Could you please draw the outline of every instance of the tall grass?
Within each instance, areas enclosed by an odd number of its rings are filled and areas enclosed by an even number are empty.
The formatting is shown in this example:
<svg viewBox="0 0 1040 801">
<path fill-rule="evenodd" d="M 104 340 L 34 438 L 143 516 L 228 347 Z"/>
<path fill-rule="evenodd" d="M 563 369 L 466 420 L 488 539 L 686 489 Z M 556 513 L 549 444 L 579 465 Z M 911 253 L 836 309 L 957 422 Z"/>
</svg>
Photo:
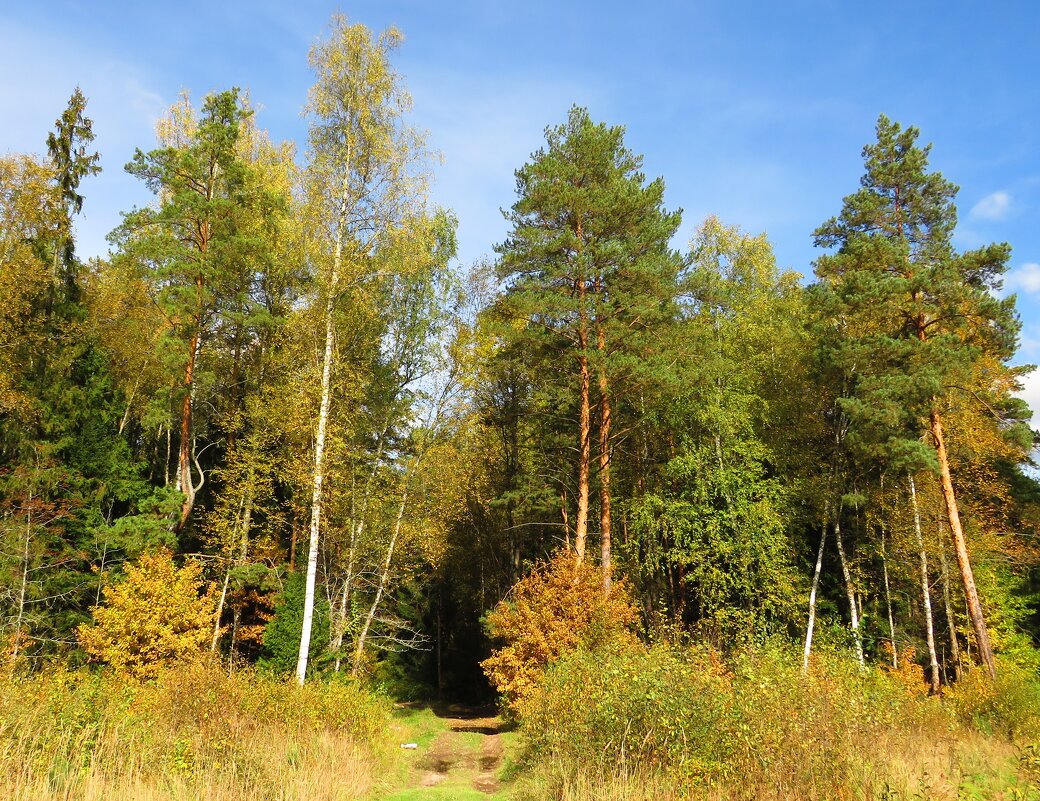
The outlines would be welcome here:
<svg viewBox="0 0 1040 801">
<path fill-rule="evenodd" d="M 116 801 L 172 799 L 202 799 L 210 801 L 278 800 L 341 801 L 366 797 L 372 790 L 377 769 L 391 758 L 385 740 L 390 706 L 352 683 L 316 683 L 302 688 L 249 672 L 228 674 L 201 663 L 171 669 L 149 684 L 129 684 L 109 674 L 59 671 L 0 684 L 0 798 L 33 801 L 72 799 Z"/>
<path fill-rule="evenodd" d="M 723 661 L 711 651 L 660 646 L 574 654 L 551 668 L 540 691 L 529 698 L 521 712 L 527 781 L 521 793 L 526 798 L 631 800 L 676 798 L 795 801 L 818 799 L 1040 799 L 1040 786 L 1028 760 L 1040 738 L 1040 684 L 1006 665 L 997 687 L 972 679 L 944 700 L 928 697 L 919 671 L 861 670 L 848 659 L 822 654 L 803 676 L 798 655 L 781 649 L 762 649 Z"/>
</svg>

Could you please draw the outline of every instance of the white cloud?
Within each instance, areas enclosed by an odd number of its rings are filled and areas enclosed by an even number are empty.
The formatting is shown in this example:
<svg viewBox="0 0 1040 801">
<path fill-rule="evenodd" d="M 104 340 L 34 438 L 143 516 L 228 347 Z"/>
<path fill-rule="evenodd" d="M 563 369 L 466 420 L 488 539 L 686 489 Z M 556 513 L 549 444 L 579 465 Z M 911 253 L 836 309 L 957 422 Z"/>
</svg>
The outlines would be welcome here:
<svg viewBox="0 0 1040 801">
<path fill-rule="evenodd" d="M 1040 370 L 1037 370 L 1021 379 L 1022 389 L 1016 394 L 1025 401 L 1034 412 L 1034 417 L 1030 424 L 1035 427 L 1040 423 Z"/>
<path fill-rule="evenodd" d="M 973 206 L 969 214 L 970 218 L 983 220 L 1000 221 L 1006 218 L 1010 210 L 1012 202 L 1012 196 L 1006 191 L 1001 190 L 992 193 L 984 197 Z"/>
<path fill-rule="evenodd" d="M 1028 295 L 1040 294 L 1040 263 L 1026 263 L 1008 272 L 1004 279 L 1004 293 L 1019 292 Z"/>
</svg>

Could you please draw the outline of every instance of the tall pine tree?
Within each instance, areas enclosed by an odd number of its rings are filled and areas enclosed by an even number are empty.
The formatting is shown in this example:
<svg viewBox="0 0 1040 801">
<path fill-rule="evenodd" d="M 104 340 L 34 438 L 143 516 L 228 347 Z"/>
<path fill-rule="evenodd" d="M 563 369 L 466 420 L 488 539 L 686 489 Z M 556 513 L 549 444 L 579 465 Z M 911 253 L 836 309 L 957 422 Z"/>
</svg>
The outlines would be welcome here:
<svg viewBox="0 0 1040 801">
<path fill-rule="evenodd" d="M 860 357 L 856 373 L 857 386 L 845 409 L 904 463 L 918 458 L 938 472 L 949 527 L 981 659 L 991 677 L 995 672 L 992 648 L 970 560 L 947 449 L 943 414 L 955 392 L 983 398 L 992 386 L 980 387 L 971 384 L 979 359 L 987 357 L 1003 365 L 1014 355 L 1019 327 L 1012 298 L 999 299 L 995 296 L 1011 250 L 1004 243 L 958 254 L 951 242 L 956 222 L 955 185 L 928 169 L 929 146 L 917 146 L 918 129 L 905 128 L 881 115 L 876 126 L 877 142 L 864 148 L 865 170 L 860 189 L 845 198 L 840 216 L 826 221 L 814 234 L 817 246 L 835 250 L 815 263 L 823 290 L 832 294 L 834 316 Z M 1022 410 L 1005 394 L 986 404 L 1013 420 Z"/>
</svg>

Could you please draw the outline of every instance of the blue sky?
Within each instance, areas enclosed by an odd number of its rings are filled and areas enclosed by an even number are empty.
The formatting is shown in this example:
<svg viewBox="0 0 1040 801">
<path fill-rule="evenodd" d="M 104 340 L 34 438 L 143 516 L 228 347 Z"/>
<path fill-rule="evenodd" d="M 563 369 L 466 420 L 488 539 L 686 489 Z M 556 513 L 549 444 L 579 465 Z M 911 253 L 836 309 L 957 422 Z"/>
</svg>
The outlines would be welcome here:
<svg viewBox="0 0 1040 801">
<path fill-rule="evenodd" d="M 149 200 L 144 188 L 121 171 L 135 148 L 152 146 L 154 121 L 184 88 L 196 97 L 231 86 L 247 87 L 260 110 L 258 120 L 277 139 L 306 140 L 300 111 L 312 80 L 305 57 L 336 10 L 377 30 L 393 23 L 406 35 L 395 62 L 415 100 L 413 120 L 445 158 L 436 172 L 435 199 L 458 213 L 462 262 L 488 255 L 507 230 L 499 210 L 513 203 L 514 172 L 541 143 L 543 127 L 563 121 L 571 104 L 586 105 L 594 118 L 626 126 L 628 146 L 644 155 L 647 174 L 666 178 L 668 205 L 685 209 L 677 246 L 683 246 L 708 213 L 771 238 L 781 265 L 808 274 L 815 256 L 810 231 L 840 209 L 841 197 L 855 190 L 862 168 L 861 153 L 879 112 L 922 129 L 922 139 L 933 142 L 932 165 L 961 186 L 959 247 L 1007 240 L 1014 247 L 1008 286 L 1018 293 L 1024 328 L 1020 361 L 1040 361 L 1040 7 L 1030 2 L 738 2 L 434 2 L 223 2 L 133 3 L 57 0 L 41 3 L 0 1 L 0 152 L 38 151 L 77 82 L 88 96 L 105 172 L 84 186 L 88 204 L 80 228 L 81 255 L 102 255 L 121 211 Z M 1025 393 L 1040 409 L 1040 378 L 1035 378 Z"/>
</svg>

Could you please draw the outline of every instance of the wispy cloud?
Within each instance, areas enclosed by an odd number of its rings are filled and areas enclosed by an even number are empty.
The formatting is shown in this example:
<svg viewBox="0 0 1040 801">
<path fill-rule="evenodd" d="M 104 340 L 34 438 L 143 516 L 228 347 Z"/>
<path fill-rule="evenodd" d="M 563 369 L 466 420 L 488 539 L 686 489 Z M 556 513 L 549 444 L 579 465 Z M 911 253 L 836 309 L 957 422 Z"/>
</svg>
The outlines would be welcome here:
<svg viewBox="0 0 1040 801">
<path fill-rule="evenodd" d="M 992 193 L 984 197 L 975 204 L 970 211 L 969 217 L 978 220 L 1000 221 L 1006 219 L 1012 205 L 1012 196 L 1007 191 L 1001 190 Z"/>
<path fill-rule="evenodd" d="M 1006 273 L 1004 280 L 1004 293 L 1018 292 L 1029 295 L 1040 294 L 1040 263 L 1026 263 Z"/>
</svg>

